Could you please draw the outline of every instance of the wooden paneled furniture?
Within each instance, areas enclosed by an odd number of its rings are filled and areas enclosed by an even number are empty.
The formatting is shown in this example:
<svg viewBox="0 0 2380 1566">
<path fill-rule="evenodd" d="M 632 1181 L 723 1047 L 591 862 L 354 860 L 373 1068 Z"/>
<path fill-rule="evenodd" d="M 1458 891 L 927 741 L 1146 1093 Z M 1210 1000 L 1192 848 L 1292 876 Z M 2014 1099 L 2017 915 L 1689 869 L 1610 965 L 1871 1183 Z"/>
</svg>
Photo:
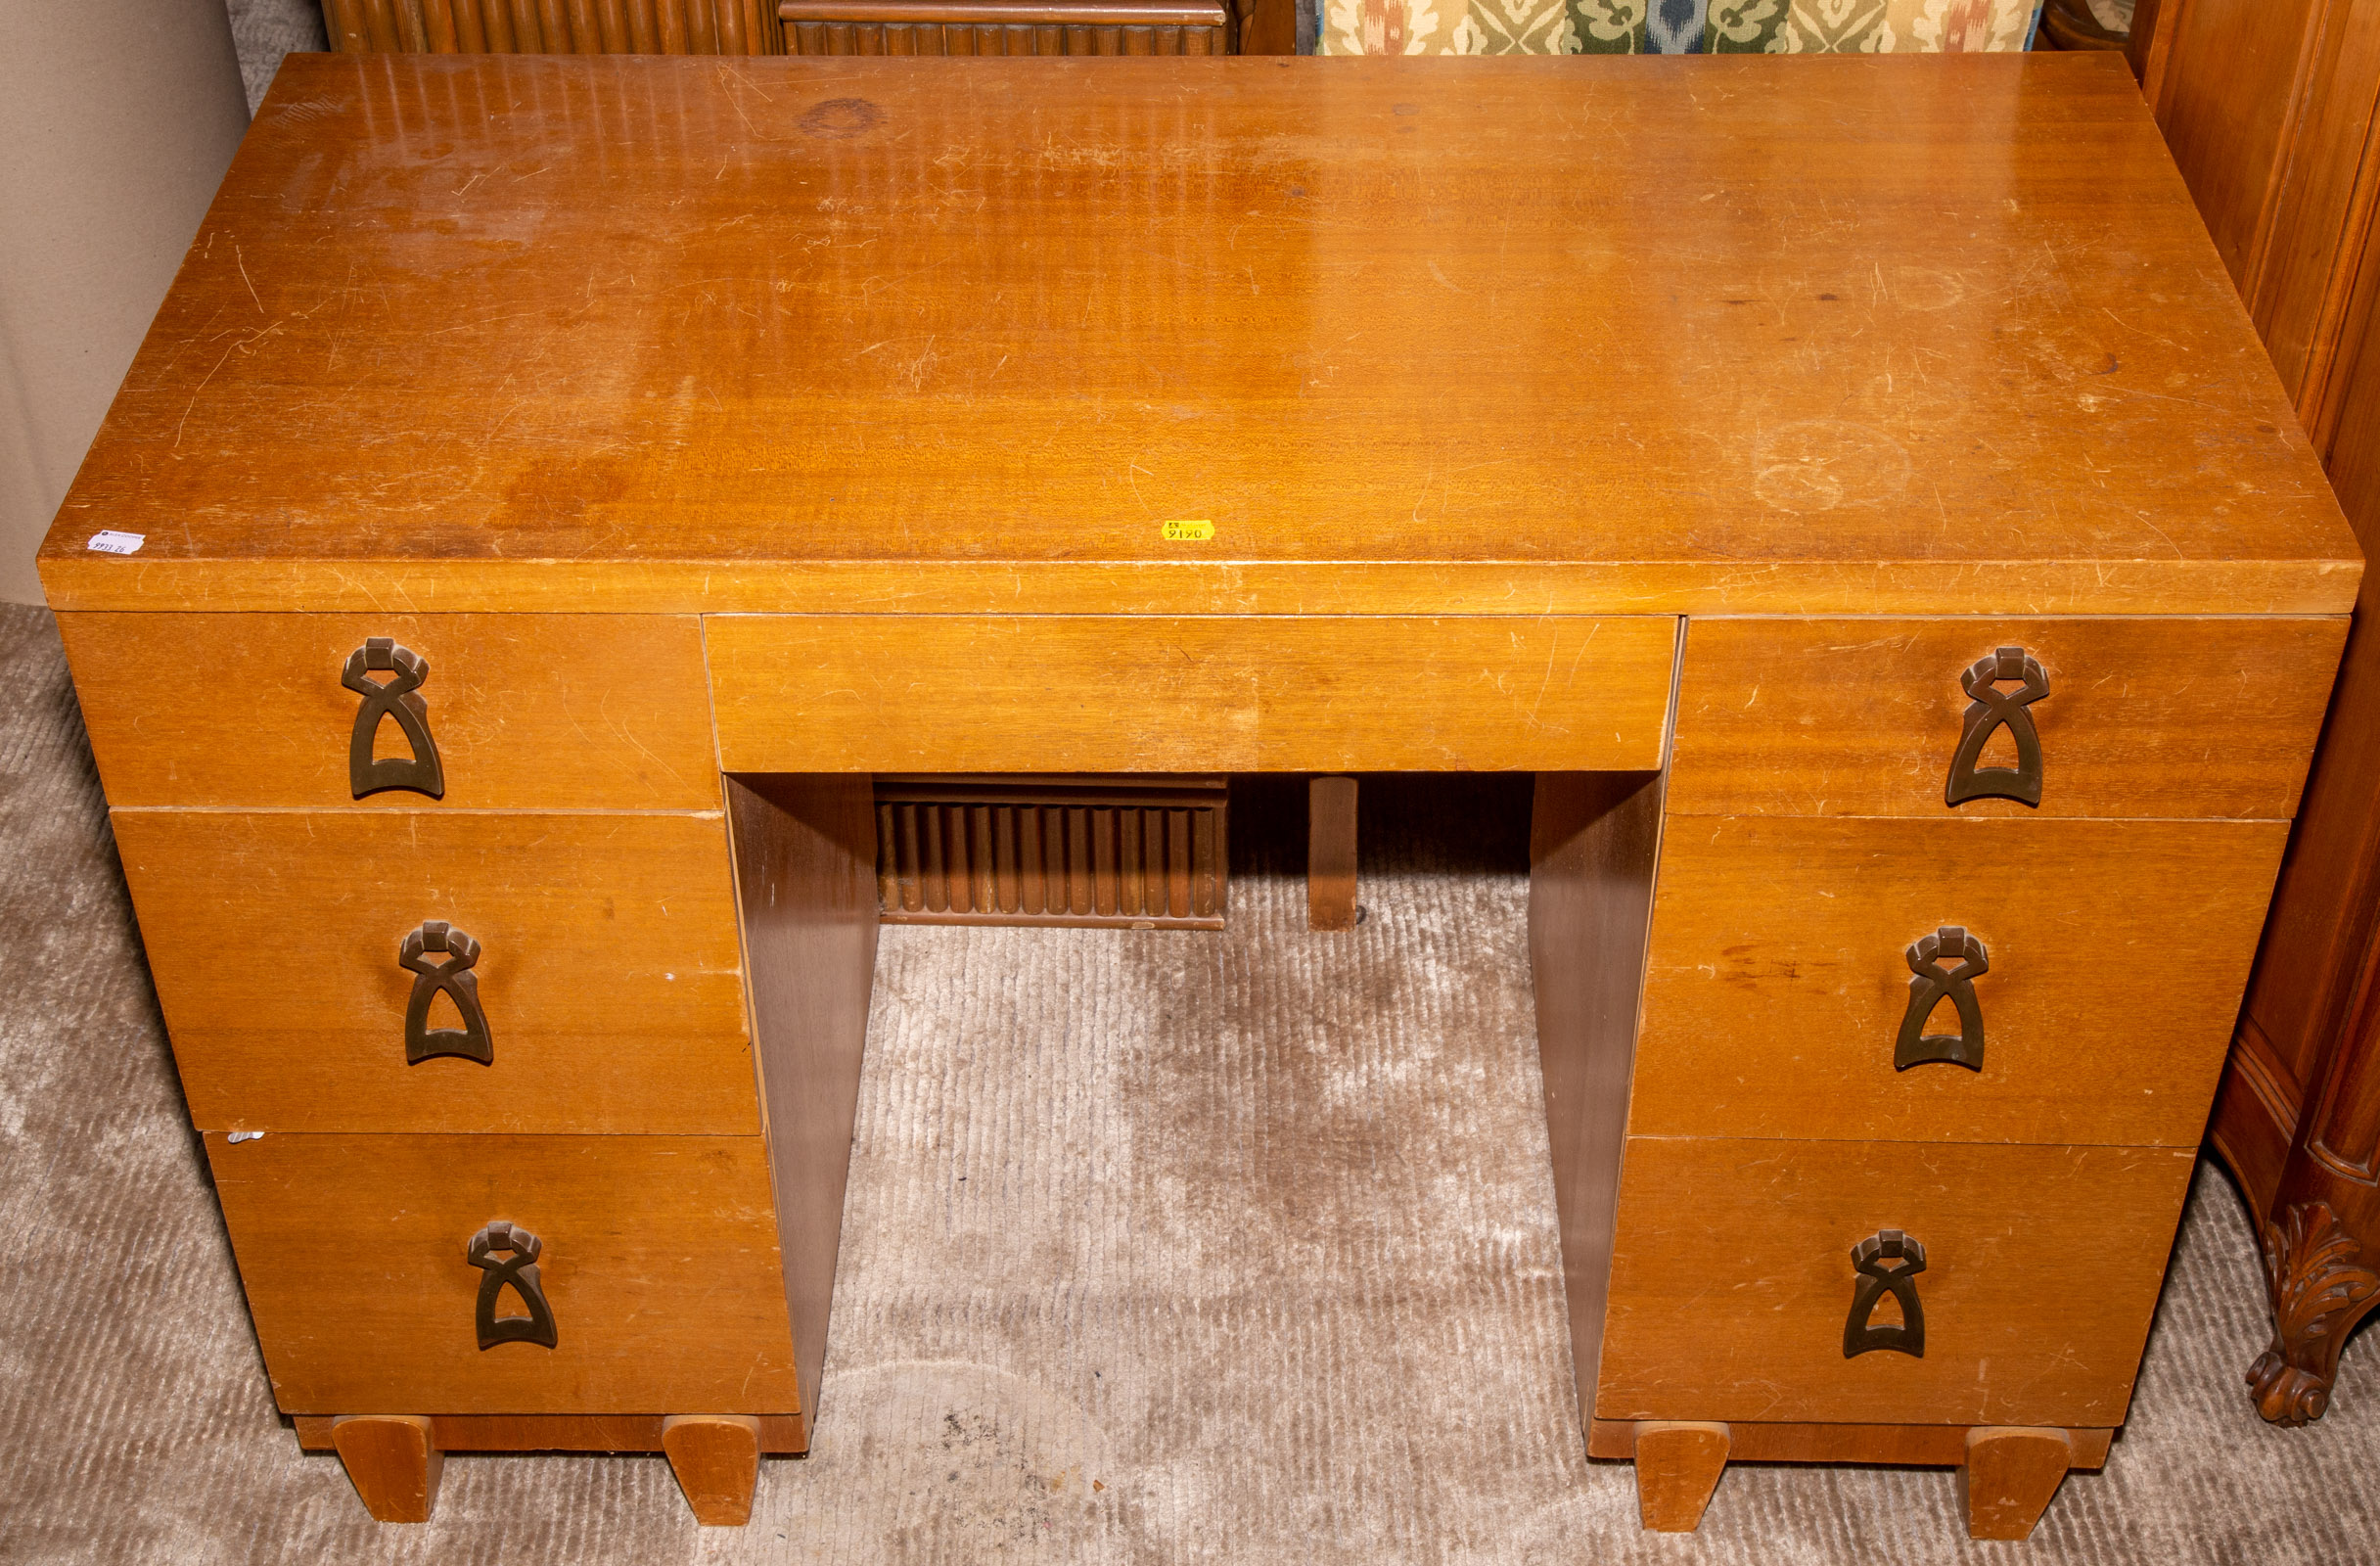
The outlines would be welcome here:
<svg viewBox="0 0 2380 1566">
<path fill-rule="evenodd" d="M 481 53 L 783 55 L 1204 55 L 1297 52 L 1294 0 L 324 0 L 333 47 L 347 53 Z"/>
<path fill-rule="evenodd" d="M 42 553 L 146 938 L 278 1400 L 385 1517 L 422 1516 L 447 1450 L 662 1447 L 706 1516 L 742 1516 L 758 1453 L 801 1448 L 814 1415 L 879 899 L 870 778 L 888 773 L 1533 771 L 1532 949 L 1569 1301 L 1590 1451 L 1636 1461 L 1648 1525 L 1690 1528 L 1728 1459 L 1959 1465 L 1979 1536 L 2019 1537 L 2124 1418 L 2179 1205 L 2362 565 L 2120 59 L 2079 55 L 1704 62 L 1684 75 L 1630 61 L 998 63 L 298 57 L 283 69 Z M 1316 920 L 1353 900 L 1330 787 L 1318 789 Z"/>
<path fill-rule="evenodd" d="M 781 55 L 786 52 L 784 30 L 775 19 L 772 0 L 323 0 L 332 47 L 347 53 L 482 53 Z"/>
<path fill-rule="evenodd" d="M 1232 14 L 1215 0 L 784 0 L 777 8 L 784 23 L 789 53 L 798 55 L 1118 56 L 1219 55 L 1233 52 Z"/>
<path fill-rule="evenodd" d="M 2246 1377 L 2265 1417 L 2293 1426 L 2321 1416 L 2347 1337 L 2380 1301 L 2380 603 L 2367 583 L 2237 1031 L 2210 1134 L 2250 1200 L 2265 1250 L 2275 1335 Z M 2321 0 L 2142 0 L 2131 42 L 2147 97 L 2357 533 L 2367 551 L 2380 541 L 2380 255 L 2373 247 L 2380 152 L 2371 139 L 2380 93 L 2380 9 Z"/>
</svg>

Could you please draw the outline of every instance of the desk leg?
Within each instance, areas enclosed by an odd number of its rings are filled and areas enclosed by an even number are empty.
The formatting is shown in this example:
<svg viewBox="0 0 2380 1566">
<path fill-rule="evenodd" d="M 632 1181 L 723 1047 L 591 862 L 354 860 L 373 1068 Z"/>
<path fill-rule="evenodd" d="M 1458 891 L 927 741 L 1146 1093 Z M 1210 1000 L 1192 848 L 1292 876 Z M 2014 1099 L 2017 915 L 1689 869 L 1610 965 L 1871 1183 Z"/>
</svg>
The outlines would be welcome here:
<svg viewBox="0 0 2380 1566">
<path fill-rule="evenodd" d="M 2020 1542 L 2028 1537 L 2057 1492 L 2072 1465 L 2073 1449 L 2065 1430 L 1976 1426 L 1966 1436 L 1966 1461 L 1961 1472 L 1971 1539 Z"/>
<path fill-rule="evenodd" d="M 872 780 L 868 773 L 733 776 L 725 780 L 760 1087 L 765 1103 L 784 1273 L 803 1412 L 814 1431 L 880 919 Z"/>
<path fill-rule="evenodd" d="M 373 1415 L 337 1418 L 332 1425 L 331 1440 L 347 1475 L 374 1520 L 389 1523 L 425 1523 L 432 1517 L 442 1470 L 442 1455 L 435 1443 L 432 1419 L 424 1416 Z"/>
<path fill-rule="evenodd" d="M 1638 1489 L 1641 1526 L 1649 1532 L 1694 1533 L 1726 1466 L 1731 1449 L 1730 1427 L 1723 1423 L 1640 1422 L 1635 1426 L 1634 1464 Z"/>
<path fill-rule="evenodd" d="M 1318 931 L 1342 931 L 1354 929 L 1358 921 L 1357 857 L 1357 781 L 1350 777 L 1313 777 L 1309 782 L 1308 885 L 1309 928 Z"/>
<path fill-rule="evenodd" d="M 742 1527 L 749 1522 L 756 1485 L 760 1441 L 760 1423 L 755 1417 L 694 1415 L 664 1417 L 662 1432 L 663 1448 L 699 1525 Z"/>
</svg>

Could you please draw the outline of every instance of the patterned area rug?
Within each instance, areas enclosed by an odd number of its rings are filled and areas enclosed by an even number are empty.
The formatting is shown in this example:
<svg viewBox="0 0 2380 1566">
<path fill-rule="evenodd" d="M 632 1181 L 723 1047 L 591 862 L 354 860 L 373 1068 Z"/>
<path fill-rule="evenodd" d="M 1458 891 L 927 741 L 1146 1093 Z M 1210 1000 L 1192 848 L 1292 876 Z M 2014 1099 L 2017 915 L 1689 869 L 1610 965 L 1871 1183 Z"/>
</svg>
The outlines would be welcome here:
<svg viewBox="0 0 2380 1566">
<path fill-rule="evenodd" d="M 1951 1472 L 1747 1466 L 1729 1473 L 1697 1537 L 1641 1535 L 1628 1470 L 1584 1458 L 1569 1359 L 1525 950 L 1525 783 L 1508 777 L 1367 782 L 1363 926 L 1345 936 L 1304 930 L 1294 789 L 1256 779 L 1236 787 L 1232 928 L 1220 934 L 885 930 L 815 1454 L 767 1463 L 748 1529 L 698 1531 L 658 1456 L 453 1457 L 434 1523 L 372 1525 L 331 1456 L 304 1456 L 271 1405 L 222 1228 L 179 1096 L 52 621 L 39 609 L 0 608 L 0 969 L 12 978 L 0 1050 L 0 1427 L 12 1433 L 0 1496 L 0 1561 L 54 1563 L 818 1563 L 822 1566 L 1514 1566 L 2011 1562 L 2349 1566 L 2380 1560 L 2380 1338 L 2351 1347 L 2332 1414 L 2303 1432 L 2265 1427 L 2239 1380 L 2266 1335 L 2253 1240 L 2229 1186 L 2201 1172 L 2132 1414 L 2104 1474 L 2071 1478 L 2030 1547 L 1967 1543 Z"/>
</svg>

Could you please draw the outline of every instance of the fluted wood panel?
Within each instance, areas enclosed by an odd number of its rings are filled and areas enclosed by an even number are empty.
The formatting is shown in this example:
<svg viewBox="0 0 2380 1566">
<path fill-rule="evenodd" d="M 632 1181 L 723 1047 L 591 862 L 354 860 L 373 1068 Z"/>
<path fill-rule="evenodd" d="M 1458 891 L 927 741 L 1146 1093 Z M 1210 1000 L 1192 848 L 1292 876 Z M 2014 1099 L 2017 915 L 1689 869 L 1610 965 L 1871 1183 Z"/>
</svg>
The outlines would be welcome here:
<svg viewBox="0 0 2380 1566">
<path fill-rule="evenodd" d="M 1143 784 L 1124 779 L 879 778 L 876 785 L 881 917 L 887 922 L 1196 928 L 1220 929 L 1224 921 L 1227 877 L 1226 790 L 1221 779 Z"/>
<path fill-rule="evenodd" d="M 810 56 L 1140 56 L 1219 55 L 1229 52 L 1225 26 L 968 23 L 957 19 L 963 8 L 953 6 L 954 20 L 936 23 L 901 23 L 859 21 L 798 21 L 787 23 L 787 40 L 792 54 Z"/>
<path fill-rule="evenodd" d="M 344 52 L 781 55 L 785 52 L 785 30 L 768 0 L 325 0 L 326 17 L 336 47 Z"/>
</svg>

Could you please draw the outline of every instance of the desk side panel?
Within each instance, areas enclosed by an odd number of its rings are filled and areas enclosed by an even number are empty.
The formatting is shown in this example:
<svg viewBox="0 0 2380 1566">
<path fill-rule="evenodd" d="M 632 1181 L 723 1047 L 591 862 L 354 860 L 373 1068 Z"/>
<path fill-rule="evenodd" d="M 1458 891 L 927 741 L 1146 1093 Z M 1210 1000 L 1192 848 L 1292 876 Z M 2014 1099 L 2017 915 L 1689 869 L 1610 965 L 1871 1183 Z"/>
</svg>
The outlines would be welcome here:
<svg viewBox="0 0 2380 1566">
<path fill-rule="evenodd" d="M 726 778 L 738 889 L 784 1271 L 803 1408 L 815 1420 L 869 1009 L 878 929 L 875 821 L 868 774 Z"/>
<path fill-rule="evenodd" d="M 1603 1332 L 1630 1080 L 1662 814 L 1663 782 L 1660 773 L 1540 773 L 1536 781 L 1532 826 L 1530 942 L 1543 1080 L 1571 1326 L 1584 1419 L 1594 1415 L 1594 1375 Z"/>
</svg>

